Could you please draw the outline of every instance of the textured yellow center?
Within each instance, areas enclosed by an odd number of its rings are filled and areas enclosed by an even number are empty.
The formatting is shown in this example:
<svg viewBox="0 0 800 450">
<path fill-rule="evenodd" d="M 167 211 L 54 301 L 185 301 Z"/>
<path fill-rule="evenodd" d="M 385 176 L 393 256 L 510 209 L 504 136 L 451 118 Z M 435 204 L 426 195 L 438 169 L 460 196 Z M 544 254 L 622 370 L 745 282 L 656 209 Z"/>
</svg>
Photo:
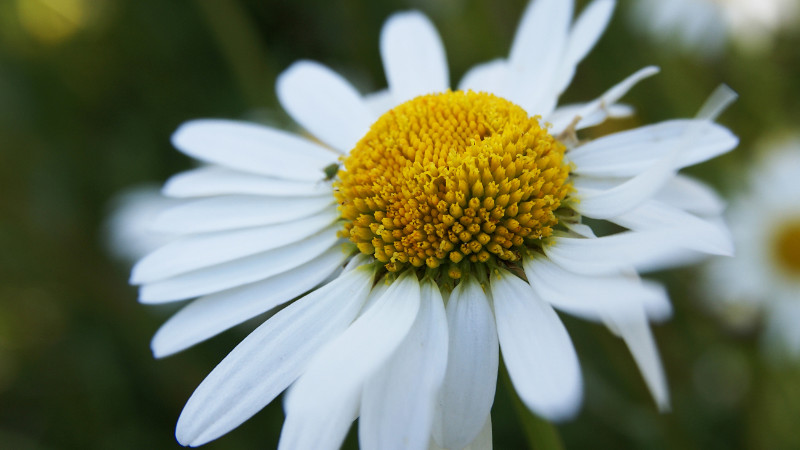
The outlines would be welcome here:
<svg viewBox="0 0 800 450">
<path fill-rule="evenodd" d="M 778 266 L 785 271 L 795 276 L 800 276 L 800 218 L 785 224 L 780 227 L 774 237 L 773 242 L 773 252 Z"/>
<path fill-rule="evenodd" d="M 550 235 L 558 220 L 554 213 L 571 188 L 567 180 L 569 169 L 563 162 L 565 148 L 520 107 L 490 94 L 458 91 L 418 97 L 397 107 L 380 117 L 345 160 L 334 185 L 342 216 L 346 221 L 342 234 L 354 242 L 361 252 L 372 255 L 393 273 L 409 266 L 437 268 L 444 264 L 451 278 L 458 278 L 464 264 L 495 260 L 518 261 L 524 248 L 538 247 L 542 238 Z"/>
</svg>

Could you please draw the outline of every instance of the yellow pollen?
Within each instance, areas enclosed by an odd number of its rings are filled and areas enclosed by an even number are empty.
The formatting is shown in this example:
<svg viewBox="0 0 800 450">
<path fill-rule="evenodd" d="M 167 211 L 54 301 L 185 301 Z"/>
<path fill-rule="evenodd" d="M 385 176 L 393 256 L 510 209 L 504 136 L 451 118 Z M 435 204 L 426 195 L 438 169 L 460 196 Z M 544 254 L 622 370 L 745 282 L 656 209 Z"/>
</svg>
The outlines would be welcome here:
<svg viewBox="0 0 800 450">
<path fill-rule="evenodd" d="M 491 94 L 458 91 L 417 97 L 382 115 L 345 159 L 334 185 L 342 216 L 346 221 L 341 235 L 353 241 L 361 252 L 372 255 L 392 272 L 414 267 L 442 268 L 452 278 L 460 278 L 459 262 L 485 263 L 491 260 L 518 261 L 524 248 L 538 247 L 541 238 L 549 236 L 558 221 L 555 212 L 572 187 L 568 182 L 569 169 L 563 160 L 565 148 L 520 107 Z"/>
<path fill-rule="evenodd" d="M 800 217 L 779 227 L 773 238 L 773 254 L 778 266 L 785 272 L 796 277 L 800 276 Z"/>
</svg>

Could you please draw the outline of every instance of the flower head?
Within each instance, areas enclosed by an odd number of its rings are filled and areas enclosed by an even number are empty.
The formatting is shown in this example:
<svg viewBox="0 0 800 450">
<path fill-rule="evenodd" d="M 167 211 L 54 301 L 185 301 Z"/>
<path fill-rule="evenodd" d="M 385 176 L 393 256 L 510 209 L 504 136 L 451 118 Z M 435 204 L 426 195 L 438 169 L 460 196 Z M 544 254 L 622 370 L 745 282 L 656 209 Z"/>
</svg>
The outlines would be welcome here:
<svg viewBox="0 0 800 450">
<path fill-rule="evenodd" d="M 800 142 L 795 140 L 770 149 L 753 167 L 745 189 L 734 198 L 727 213 L 738 252 L 734 258 L 715 260 L 708 264 L 705 271 L 709 305 L 734 326 L 750 325 L 750 321 L 758 315 L 763 315 L 766 326 L 765 347 L 772 355 L 800 357 L 800 333 L 796 324 L 800 318 L 800 187 L 797 182 L 800 171 Z"/>
<path fill-rule="evenodd" d="M 388 20 L 380 37 L 388 90 L 363 96 L 330 69 L 305 60 L 292 66 L 278 78 L 279 100 L 296 121 L 326 145 L 268 127 L 231 121 L 203 120 L 186 123 L 173 135 L 176 148 L 210 165 L 173 177 L 164 188 L 166 195 L 187 198 L 187 202 L 160 215 L 155 225 L 184 235 L 144 258 L 133 270 L 132 281 L 141 285 L 141 302 L 152 303 L 197 298 L 167 321 L 152 340 L 157 357 L 180 351 L 245 320 L 295 299 L 245 338 L 202 382 L 185 406 L 175 433 L 182 444 L 199 446 L 232 430 L 288 388 L 280 448 L 338 448 L 353 419 L 358 417 L 360 444 L 373 448 L 427 448 L 430 442 L 449 449 L 489 440 L 500 347 L 513 385 L 529 409 L 553 421 L 572 417 L 580 407 L 582 384 L 578 359 L 567 332 L 554 309 L 605 323 L 628 343 L 660 408 L 668 407 L 667 389 L 647 320 L 666 318 L 671 310 L 663 288 L 638 276 L 637 268 L 663 267 L 699 253 L 728 254 L 732 250 L 724 228 L 709 217 L 719 216 L 718 204 L 701 183 L 675 173 L 681 168 L 731 150 L 738 141 L 728 130 L 710 121 L 729 99 L 723 92 L 698 119 L 669 121 L 584 142 L 575 133 L 631 109 L 615 102 L 640 80 L 658 71 L 644 68 L 589 103 L 557 106 L 557 99 L 609 21 L 614 1 L 595 0 L 572 23 L 572 1 L 535 0 L 525 12 L 509 57 L 476 66 L 452 92 L 443 47 L 433 25 L 419 12 L 397 14 Z M 608 220 L 628 229 L 624 232 L 598 238 L 582 217 Z"/>
</svg>

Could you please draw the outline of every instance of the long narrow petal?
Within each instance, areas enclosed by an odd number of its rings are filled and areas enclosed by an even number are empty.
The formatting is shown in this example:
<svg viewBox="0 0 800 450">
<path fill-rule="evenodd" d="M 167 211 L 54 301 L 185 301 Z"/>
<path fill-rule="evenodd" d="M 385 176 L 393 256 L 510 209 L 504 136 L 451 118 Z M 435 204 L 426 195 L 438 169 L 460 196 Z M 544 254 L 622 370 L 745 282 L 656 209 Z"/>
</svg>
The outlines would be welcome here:
<svg viewBox="0 0 800 450">
<path fill-rule="evenodd" d="M 156 281 L 187 272 L 278 248 L 310 237 L 336 221 L 339 215 L 335 207 L 331 206 L 319 214 L 294 222 L 271 225 L 261 227 L 192 235 L 181 237 L 147 255 L 132 268 L 131 283 L 138 284 Z"/>
<path fill-rule="evenodd" d="M 458 85 L 458 89 L 466 91 L 470 89 L 476 92 L 490 92 L 501 97 L 506 97 L 506 88 L 508 87 L 505 82 L 508 72 L 508 65 L 506 60 L 501 59 L 497 59 L 481 64 L 477 65 L 468 70 Z"/>
<path fill-rule="evenodd" d="M 523 266 L 527 277 L 534 290 L 541 298 L 562 311 L 593 321 L 602 321 L 604 311 L 614 310 L 616 316 L 623 317 L 627 314 L 635 314 L 640 304 L 669 305 L 666 292 L 662 286 L 649 282 L 644 282 L 636 276 L 625 276 L 620 273 L 599 276 L 575 273 L 561 267 L 546 258 L 531 257 L 523 260 Z M 665 313 L 662 309 L 655 311 L 661 318 Z"/>
<path fill-rule="evenodd" d="M 433 435 L 438 445 L 447 448 L 463 448 L 472 442 L 478 435 L 490 411 L 494 398 L 499 360 L 498 340 L 495 322 L 486 293 L 476 280 L 469 278 L 460 282 L 450 295 L 446 308 L 449 333 L 448 362 L 440 397 Z"/>
<path fill-rule="evenodd" d="M 219 437 L 240 425 L 270 402 L 302 373 L 311 357 L 326 343 L 343 331 L 358 313 L 368 293 L 372 282 L 373 272 L 364 268 L 345 273 L 338 279 L 304 297 L 273 316 L 249 335 L 211 372 L 190 397 L 179 418 L 175 435 L 181 444 L 195 446 L 201 445 Z"/>
<path fill-rule="evenodd" d="M 338 227 L 332 226 L 303 241 L 251 256 L 182 274 L 174 277 L 141 286 L 139 300 L 144 303 L 154 303 L 192 298 L 258 281 L 295 268 L 319 256 L 336 243 Z"/>
<path fill-rule="evenodd" d="M 628 91 L 642 80 L 659 72 L 659 68 L 654 66 L 648 66 L 637 71 L 620 82 L 615 85 L 598 98 L 586 104 L 584 108 L 576 115 L 582 117 L 587 117 L 593 114 L 597 111 L 608 107 L 618 102 Z"/>
<path fill-rule="evenodd" d="M 693 250 L 709 254 L 731 256 L 734 250 L 732 236 L 724 223 L 703 219 L 678 208 L 656 200 L 650 200 L 638 208 L 619 216 L 608 220 L 634 230 L 648 231 L 653 230 L 670 230 L 677 236 L 676 247 Z"/>
<path fill-rule="evenodd" d="M 168 209 L 155 218 L 152 228 L 157 231 L 176 233 L 200 233 L 289 222 L 316 214 L 335 202 L 332 196 L 292 198 L 268 197 L 253 195 L 232 195 L 228 196 L 213 197 L 190 201 Z"/>
<path fill-rule="evenodd" d="M 657 259 L 665 254 L 670 254 L 675 246 L 680 247 L 681 234 L 670 230 L 659 231 L 625 232 L 593 239 L 563 237 L 559 236 L 552 239 L 544 245 L 543 249 L 548 258 L 565 269 L 577 273 L 594 275 L 615 274 L 632 266 L 636 267 L 653 259 Z"/>
<path fill-rule="evenodd" d="M 510 75 L 508 81 L 511 87 L 508 92 L 510 99 L 521 106 L 531 114 L 547 115 L 553 110 L 557 96 L 555 89 L 560 82 L 557 78 L 567 39 L 567 35 L 573 11 L 573 2 L 560 0 L 539 0 L 530 3 L 523 15 L 509 54 Z"/>
<path fill-rule="evenodd" d="M 656 195 L 656 200 L 681 209 L 685 211 L 703 216 L 713 216 L 723 214 L 726 205 L 725 201 L 711 188 L 704 183 L 689 176 L 678 174 L 674 179 L 667 183 L 664 189 Z"/>
<path fill-rule="evenodd" d="M 442 92 L 449 88 L 449 73 L 443 44 L 439 35 L 434 26 L 426 16 L 416 11 L 393 14 L 386 22 L 381 32 L 380 45 L 382 59 L 390 91 L 397 105 L 420 95 Z"/>
<path fill-rule="evenodd" d="M 607 324 L 611 330 L 619 334 L 625 342 L 634 358 L 659 409 L 663 411 L 669 409 L 669 394 L 663 369 L 655 342 L 650 329 L 644 309 L 640 307 L 637 317 L 631 317 L 629 313 L 624 317 L 620 317 L 611 312 L 606 317 Z"/>
<path fill-rule="evenodd" d="M 613 104 L 593 111 L 587 116 L 578 118 L 578 114 L 585 110 L 586 104 L 583 103 L 579 104 L 570 104 L 562 105 L 555 109 L 550 115 L 546 117 L 546 122 L 551 124 L 550 131 L 552 135 L 559 135 L 572 125 L 576 131 L 597 125 L 604 122 L 607 118 L 613 118 L 626 117 L 632 115 L 634 111 L 631 106 L 623 104 Z M 571 150 L 569 154 L 576 150 Z"/>
<path fill-rule="evenodd" d="M 417 315 L 420 304 L 420 289 L 415 273 L 407 271 L 393 283 L 382 297 L 356 320 L 346 331 L 325 346 L 310 362 L 304 375 L 298 379 L 288 393 L 285 402 L 286 417 L 279 444 L 279 449 L 334 449 L 339 447 L 358 408 L 359 397 L 364 384 L 387 360 L 407 335 Z"/>
<path fill-rule="evenodd" d="M 584 175 L 623 177 L 637 175 L 665 156 L 677 146 L 682 145 L 680 153 L 676 158 L 674 167 L 678 169 L 705 161 L 730 151 L 738 145 L 738 138 L 725 127 L 704 120 L 690 119 L 677 119 L 640 127 L 635 129 L 612 134 L 595 140 L 570 151 L 569 158 L 575 165 L 575 172 Z M 690 130 L 693 134 L 691 141 L 685 142 L 685 136 Z"/>
<path fill-rule="evenodd" d="M 420 311 L 407 337 L 390 359 L 365 386 L 362 398 L 359 425 L 359 442 L 362 449 L 426 449 L 430 438 L 436 399 L 444 377 L 447 360 L 448 330 L 443 300 L 437 286 L 429 279 L 422 283 Z"/>
<path fill-rule="evenodd" d="M 301 181 L 270 177 L 230 169 L 218 166 L 207 166 L 179 173 L 171 177 L 165 184 L 162 190 L 163 195 L 180 198 L 238 194 L 245 194 L 286 197 L 303 197 L 331 195 L 332 189 L 331 185 L 322 181 Z"/>
<path fill-rule="evenodd" d="M 310 141 L 280 130 L 252 123 L 215 119 L 203 119 L 183 123 L 172 136 L 172 143 L 178 149 L 188 155 L 204 161 L 247 172 L 287 179 L 314 181 L 324 178 L 323 168 L 336 161 L 336 154 Z"/>
<path fill-rule="evenodd" d="M 349 152 L 368 130 L 374 117 L 358 92 L 342 77 L 328 68 L 318 63 L 310 61 L 300 61 L 293 64 L 280 75 L 276 83 L 278 99 L 285 110 L 302 126 L 318 138 L 343 153 Z"/>
<path fill-rule="evenodd" d="M 575 415 L 579 408 L 582 398 L 582 378 L 576 353 L 565 327 L 551 306 L 537 295 L 529 284 L 507 271 L 501 271 L 490 280 L 499 340 L 505 364 L 512 382 L 521 399 L 529 409 L 547 419 L 557 421 L 567 419 Z"/>
<path fill-rule="evenodd" d="M 595 0 L 585 8 L 572 26 L 562 60 L 560 70 L 557 78 L 558 82 L 554 92 L 560 94 L 568 86 L 572 79 L 577 65 L 590 51 L 602 35 L 610 20 L 615 4 L 615 0 Z"/>
<path fill-rule="evenodd" d="M 492 426 L 491 417 L 490 415 L 486 417 L 485 423 L 477 437 L 469 445 L 461 450 L 493 450 L 492 435 Z M 429 446 L 429 450 L 446 450 L 436 444 L 435 440 L 431 439 Z"/>
<path fill-rule="evenodd" d="M 317 258 L 297 268 L 259 282 L 200 298 L 190 303 L 175 314 L 160 327 L 152 339 L 151 347 L 156 358 L 160 358 L 183 350 L 207 339 L 229 328 L 267 311 L 309 290 L 327 278 L 336 268 L 341 266 L 348 255 L 337 247 L 333 247 Z"/>
</svg>

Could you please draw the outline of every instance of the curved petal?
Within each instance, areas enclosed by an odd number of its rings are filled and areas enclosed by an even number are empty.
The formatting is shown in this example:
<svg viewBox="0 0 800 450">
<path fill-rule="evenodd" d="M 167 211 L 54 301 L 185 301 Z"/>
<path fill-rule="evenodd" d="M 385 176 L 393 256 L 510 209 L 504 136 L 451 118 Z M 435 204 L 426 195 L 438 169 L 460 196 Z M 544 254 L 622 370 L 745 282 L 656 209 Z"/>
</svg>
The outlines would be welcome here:
<svg viewBox="0 0 800 450">
<path fill-rule="evenodd" d="M 420 288 L 415 274 L 408 270 L 396 280 L 376 303 L 359 317 L 346 331 L 322 348 L 309 364 L 307 369 L 288 392 L 285 402 L 286 418 L 279 442 L 279 449 L 335 449 L 340 446 L 356 413 L 360 394 L 366 380 L 382 366 L 407 335 L 417 315 L 420 304 Z"/>
<path fill-rule="evenodd" d="M 685 175 L 678 174 L 674 179 L 670 180 L 661 192 L 658 193 L 655 199 L 664 203 L 681 209 L 688 212 L 705 216 L 712 216 L 721 215 L 724 211 L 726 203 L 712 188 L 700 181 Z"/>
<path fill-rule="evenodd" d="M 337 209 L 332 206 L 320 213 L 302 220 L 286 223 L 265 226 L 261 227 L 184 236 L 175 240 L 147 255 L 132 268 L 131 283 L 136 284 L 148 283 L 191 271 L 281 247 L 310 237 L 336 221 L 340 217 Z"/>
<path fill-rule="evenodd" d="M 555 106 L 557 95 L 555 89 L 560 80 L 557 78 L 567 39 L 567 35 L 573 11 L 573 2 L 561 0 L 537 0 L 530 3 L 523 15 L 509 53 L 509 91 L 510 99 L 522 107 L 532 115 L 548 115 Z"/>
<path fill-rule="evenodd" d="M 217 119 L 202 119 L 184 123 L 172 135 L 172 144 L 182 152 L 200 160 L 247 172 L 287 179 L 313 181 L 324 179 L 324 167 L 336 161 L 336 154 L 310 141 L 280 130 L 252 123 Z"/>
<path fill-rule="evenodd" d="M 248 173 L 216 166 L 207 166 L 187 171 L 174 175 L 167 181 L 162 189 L 162 195 L 181 198 L 237 194 L 246 194 L 287 197 L 302 197 L 332 195 L 332 188 L 330 184 L 322 181 L 305 181 L 287 180 Z"/>
<path fill-rule="evenodd" d="M 338 279 L 304 297 L 276 314 L 255 330 L 222 360 L 197 388 L 188 401 L 181 414 L 176 429 L 176 437 L 182 445 L 198 446 L 218 438 L 241 424 L 269 403 L 302 373 L 310 358 L 327 342 L 343 331 L 358 313 L 368 293 L 374 272 L 365 268 L 345 273 Z"/>
<path fill-rule="evenodd" d="M 620 273 L 599 276 L 575 273 L 564 269 L 546 258 L 532 257 L 522 260 L 525 274 L 534 290 L 544 301 L 565 312 L 593 321 L 603 321 L 603 311 L 614 311 L 615 316 L 624 317 L 628 314 L 636 314 L 642 304 L 654 305 L 654 312 L 661 316 L 666 313 L 662 307 L 669 304 L 665 289 L 656 283 L 644 282 L 635 275 L 626 276 Z"/>
<path fill-rule="evenodd" d="M 426 449 L 430 439 L 435 403 L 444 377 L 447 360 L 448 333 L 444 304 L 438 287 L 430 279 L 422 282 L 420 310 L 408 335 L 389 360 L 365 386 L 362 398 L 359 425 L 359 446 L 364 449 Z"/>
<path fill-rule="evenodd" d="M 625 232 L 593 239 L 562 237 L 553 237 L 544 245 L 543 249 L 548 258 L 566 270 L 577 273 L 591 275 L 616 274 L 632 266 L 636 267 L 658 259 L 667 254 L 672 254 L 675 247 L 680 247 L 681 234 L 672 230 Z"/>
<path fill-rule="evenodd" d="M 650 200 L 639 207 L 622 215 L 608 219 L 613 222 L 633 230 L 650 231 L 665 231 L 673 233 L 677 238 L 675 242 L 676 248 L 687 249 L 709 254 L 731 256 L 734 250 L 732 237 L 724 222 L 703 219 L 673 206 L 654 200 Z"/>
<path fill-rule="evenodd" d="M 681 119 L 662 122 L 612 134 L 595 140 L 569 151 L 569 158 L 575 165 L 575 173 L 585 175 L 621 177 L 636 175 L 647 169 L 678 146 L 682 147 L 674 162 L 674 168 L 678 169 L 705 161 L 730 151 L 738 145 L 738 138 L 723 126 L 702 120 L 694 119 Z M 688 131 L 693 132 L 691 141 L 684 141 Z"/>
<path fill-rule="evenodd" d="M 624 340 L 635 360 L 656 403 L 660 410 L 664 411 L 669 409 L 669 395 L 664 372 L 655 342 L 650 329 L 644 309 L 640 306 L 637 317 L 631 317 L 629 313 L 624 317 L 617 316 L 612 310 L 606 315 L 605 320 L 610 329 L 617 334 Z"/>
<path fill-rule="evenodd" d="M 170 278 L 142 285 L 140 289 L 140 303 L 155 303 L 187 299 L 220 291 L 258 281 L 295 268 L 317 257 L 336 244 L 339 226 L 331 226 L 307 239 L 259 254 L 200 269 Z"/>
<path fill-rule="evenodd" d="M 285 110 L 291 115 L 293 119 L 316 137 L 343 153 L 349 152 L 368 130 L 374 118 L 360 95 L 347 81 L 327 67 L 313 61 L 297 61 L 279 76 L 276 84 L 278 99 Z"/>
<path fill-rule="evenodd" d="M 201 233 L 289 222 L 316 214 L 336 202 L 332 196 L 292 198 L 278 197 L 268 197 L 253 195 L 231 195 L 229 196 L 213 197 L 190 201 L 168 209 L 156 217 L 152 225 L 153 230 L 174 233 Z"/>
<path fill-rule="evenodd" d="M 590 52 L 605 30 L 610 20 L 615 4 L 615 0 L 595 0 L 584 9 L 571 28 L 562 60 L 554 91 L 555 94 L 561 94 L 570 83 L 574 75 L 577 64 Z"/>
<path fill-rule="evenodd" d="M 486 419 L 484 425 L 475 440 L 462 450 L 493 450 L 492 435 L 492 427 L 491 416 L 489 415 Z M 447 450 L 438 446 L 432 438 L 429 445 L 429 450 Z"/>
<path fill-rule="evenodd" d="M 487 296 L 480 284 L 475 279 L 467 278 L 459 283 L 450 295 L 446 308 L 449 333 L 448 360 L 447 369 L 440 396 L 433 434 L 437 444 L 446 448 L 464 448 L 476 438 L 489 414 L 494 398 L 499 360 L 498 338 L 494 319 Z"/>
<path fill-rule="evenodd" d="M 530 410 L 550 420 L 558 421 L 573 417 L 579 409 L 582 398 L 582 378 L 576 353 L 565 327 L 551 306 L 536 295 L 529 284 L 509 272 L 502 270 L 490 280 L 497 324 L 497 331 L 504 361 L 513 384 L 521 399 Z"/>
<path fill-rule="evenodd" d="M 160 327 L 152 339 L 151 348 L 155 357 L 160 358 L 176 353 L 216 335 L 227 329 L 265 312 L 309 290 L 327 278 L 336 268 L 340 266 L 349 255 L 337 247 L 333 247 L 318 257 L 300 267 L 256 283 L 202 297 L 190 303 L 177 312 Z"/>
<path fill-rule="evenodd" d="M 388 19 L 381 32 L 380 45 L 382 59 L 390 91 L 397 105 L 418 96 L 446 91 L 450 87 L 448 67 L 443 44 L 434 26 L 424 14 L 416 11 L 395 14 Z"/>
<path fill-rule="evenodd" d="M 458 87 L 459 90 L 472 90 L 476 92 L 489 92 L 501 97 L 506 97 L 505 89 L 507 88 L 505 81 L 508 74 L 508 62 L 500 58 L 492 61 L 474 66 L 464 75 Z"/>
</svg>

